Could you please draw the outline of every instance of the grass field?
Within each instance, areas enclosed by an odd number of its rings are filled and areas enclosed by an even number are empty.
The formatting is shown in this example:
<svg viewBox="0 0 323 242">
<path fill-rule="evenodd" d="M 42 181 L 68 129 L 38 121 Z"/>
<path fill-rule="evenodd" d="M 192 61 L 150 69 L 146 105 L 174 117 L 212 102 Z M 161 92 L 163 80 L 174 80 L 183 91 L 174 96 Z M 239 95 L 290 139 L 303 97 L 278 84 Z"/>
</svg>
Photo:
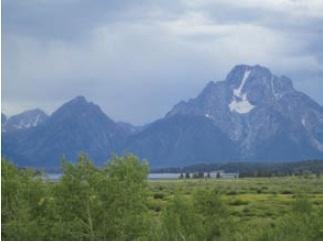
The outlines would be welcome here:
<svg viewBox="0 0 323 242">
<path fill-rule="evenodd" d="M 247 233 L 239 233 L 240 237 L 235 239 L 249 240 L 258 238 L 259 230 L 270 227 L 274 227 L 278 219 L 290 213 L 297 197 L 301 196 L 310 201 L 314 209 L 318 211 L 323 208 L 323 178 L 281 177 L 274 178 L 254 178 L 232 179 L 212 179 L 170 180 L 150 181 L 149 185 L 151 189 L 151 197 L 149 201 L 150 208 L 155 210 L 156 214 L 164 208 L 173 199 L 174 195 L 182 195 L 188 199 L 190 199 L 195 190 L 208 189 L 215 189 L 220 193 L 225 204 L 229 207 L 230 215 L 235 222 L 239 223 L 240 230 Z"/>
</svg>

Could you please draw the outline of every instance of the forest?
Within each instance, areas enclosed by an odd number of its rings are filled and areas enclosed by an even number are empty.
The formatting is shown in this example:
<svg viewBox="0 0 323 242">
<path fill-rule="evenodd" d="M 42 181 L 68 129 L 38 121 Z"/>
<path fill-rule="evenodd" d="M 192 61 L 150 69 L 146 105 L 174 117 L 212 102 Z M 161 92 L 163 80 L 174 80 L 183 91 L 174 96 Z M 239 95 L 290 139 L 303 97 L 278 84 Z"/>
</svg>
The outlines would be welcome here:
<svg viewBox="0 0 323 242">
<path fill-rule="evenodd" d="M 323 240 L 323 178 L 319 176 L 300 176 L 253 178 L 242 178 L 229 180 L 209 179 L 151 181 L 147 179 L 149 168 L 148 162 L 143 161 L 132 155 L 112 158 L 104 167 L 98 168 L 85 155 L 81 155 L 75 164 L 64 160 L 61 164 L 63 175 L 57 182 L 48 181 L 42 174 L 34 170 L 17 168 L 14 164 L 4 159 L 1 162 L 1 240 L 8 240 Z"/>
</svg>

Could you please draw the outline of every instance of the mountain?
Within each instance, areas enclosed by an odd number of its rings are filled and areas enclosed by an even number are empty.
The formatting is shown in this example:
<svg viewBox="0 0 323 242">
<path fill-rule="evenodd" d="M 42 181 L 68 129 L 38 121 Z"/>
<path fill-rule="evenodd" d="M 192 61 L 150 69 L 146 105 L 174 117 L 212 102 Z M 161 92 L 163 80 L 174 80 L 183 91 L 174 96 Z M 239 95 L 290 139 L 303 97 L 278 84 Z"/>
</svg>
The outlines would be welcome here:
<svg viewBox="0 0 323 242">
<path fill-rule="evenodd" d="M 5 116 L 1 118 L 5 118 L 5 123 L 2 123 L 2 132 L 10 132 L 22 129 L 32 128 L 37 126 L 44 122 L 46 120 L 47 120 L 48 116 L 46 113 L 39 109 L 32 109 L 34 110 L 29 110 L 13 116 L 7 119 L 6 118 Z"/>
<path fill-rule="evenodd" d="M 69 160 L 74 161 L 81 151 L 86 153 L 99 164 L 107 160 L 110 155 L 122 145 L 128 134 L 123 128 L 119 127 L 116 123 L 103 113 L 99 106 L 87 101 L 84 97 L 80 96 L 66 103 L 56 111 L 44 122 L 35 128 L 13 133 L 5 133 L 2 146 L 3 152 L 7 157 L 15 161 L 20 165 L 44 168 L 58 168 L 60 160 L 63 154 Z"/>
<path fill-rule="evenodd" d="M 185 165 L 189 163 L 207 162 L 211 163 L 231 160 L 254 161 L 268 162 L 273 161 L 287 161 L 307 159 L 323 158 L 323 108 L 306 95 L 295 90 L 290 79 L 284 76 L 273 75 L 266 67 L 258 66 L 238 65 L 232 69 L 224 81 L 210 82 L 197 97 L 186 102 L 182 101 L 176 105 L 164 118 L 155 122 L 140 134 L 130 139 L 125 150 L 136 153 L 142 157 L 146 157 L 158 166 L 171 165 Z M 186 122 L 192 122 L 197 119 L 196 125 L 186 126 Z M 194 136 L 194 130 L 200 131 L 198 138 Z M 210 136 L 209 126 L 214 130 Z M 169 145 L 172 149 L 167 150 L 165 145 Z M 197 149 L 201 145 L 205 150 Z M 225 147 L 218 146 L 225 143 Z M 200 152 L 204 152 L 202 158 Z M 172 134 L 168 136 L 164 134 Z"/>
<path fill-rule="evenodd" d="M 115 122 L 102 112 L 99 106 L 87 101 L 84 97 L 80 96 L 66 103 L 50 116 L 34 125 L 35 117 L 27 122 L 16 122 L 20 128 L 12 132 L 2 132 L 2 151 L 4 156 L 13 160 L 20 166 L 31 166 L 49 169 L 58 167 L 61 156 L 65 155 L 67 159 L 74 161 L 81 150 L 87 153 L 99 166 L 113 154 L 133 153 L 149 161 L 152 168 L 173 167 L 187 166 L 198 163 L 258 162 L 266 163 L 295 161 L 300 160 L 323 159 L 323 107 L 318 104 L 305 94 L 296 90 L 289 78 L 272 74 L 269 69 L 259 66 L 238 65 L 234 67 L 223 81 L 209 82 L 197 97 L 177 104 L 162 118 L 142 127 L 136 127 L 124 122 Z M 7 127 L 11 118 L 3 124 Z"/>
<path fill-rule="evenodd" d="M 120 121 L 116 123 L 120 128 L 124 129 L 125 132 L 129 134 L 134 134 L 141 131 L 143 128 L 143 126 L 135 126 L 129 123 Z"/>
<path fill-rule="evenodd" d="M 196 115 L 208 117 L 218 127 L 225 133 L 239 146 L 241 159 L 266 161 L 275 160 L 288 160 L 322 157 L 323 148 L 322 144 L 323 108 L 306 95 L 295 90 L 290 79 L 283 76 L 279 77 L 274 75 L 266 68 L 258 65 L 256 66 L 238 65 L 228 75 L 224 81 L 215 83 L 211 82 L 207 86 L 198 97 L 187 102 L 183 102 L 175 106 L 165 117 L 170 117 L 177 114 Z"/>
<path fill-rule="evenodd" d="M 226 161 L 230 161 L 233 159 L 238 159 L 234 144 L 225 134 L 208 119 L 202 116 L 193 116 L 189 117 L 180 115 L 177 115 L 170 118 L 158 120 L 150 125 L 142 131 L 134 135 L 129 137 L 123 152 L 134 153 L 144 159 L 148 159 L 152 167 L 162 167 L 174 165 L 186 165 L 201 162 L 211 162 L 219 160 Z"/>
</svg>

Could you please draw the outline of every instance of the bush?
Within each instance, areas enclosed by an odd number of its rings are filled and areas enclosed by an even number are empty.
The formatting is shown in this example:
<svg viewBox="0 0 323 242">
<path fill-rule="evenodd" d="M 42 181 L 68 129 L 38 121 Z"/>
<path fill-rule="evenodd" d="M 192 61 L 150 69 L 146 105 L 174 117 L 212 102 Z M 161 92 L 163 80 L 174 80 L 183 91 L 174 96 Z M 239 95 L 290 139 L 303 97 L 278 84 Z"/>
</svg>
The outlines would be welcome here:
<svg viewBox="0 0 323 242">
<path fill-rule="evenodd" d="M 263 232 L 257 240 L 292 240 L 322 240 L 323 238 L 322 227 L 323 229 L 323 209 L 317 212 L 313 209 L 312 205 L 307 198 L 303 197 L 297 197 L 293 204 L 293 208 L 291 212 L 285 215 L 279 219 L 277 225 L 268 229 L 263 231 Z"/>
<path fill-rule="evenodd" d="M 236 199 L 234 200 L 229 202 L 229 205 L 236 206 L 247 205 L 250 203 L 248 201 L 244 201 L 240 199 Z"/>
<path fill-rule="evenodd" d="M 158 238 L 158 240 L 202 240 L 203 232 L 202 227 L 202 223 L 201 219 L 198 215 L 194 213 L 193 205 L 187 200 L 179 196 L 175 196 L 173 200 L 169 204 L 162 212 L 161 219 L 161 238 Z"/>
<path fill-rule="evenodd" d="M 231 191 L 226 192 L 226 195 L 236 195 L 239 193 L 235 190 L 231 190 Z"/>
<path fill-rule="evenodd" d="M 225 204 L 222 199 L 219 193 L 215 190 L 197 190 L 193 195 L 193 199 L 194 203 L 195 211 L 202 216 L 202 220 L 204 225 L 203 229 L 205 232 L 203 240 L 227 240 L 231 235 L 234 230 L 234 225 L 229 216 L 230 212 Z"/>
<path fill-rule="evenodd" d="M 285 190 L 280 193 L 282 194 L 286 194 L 284 195 L 293 194 L 293 192 L 289 190 Z"/>
<path fill-rule="evenodd" d="M 154 199 L 162 199 L 166 196 L 164 195 L 166 194 L 159 192 L 153 194 Z"/>
</svg>

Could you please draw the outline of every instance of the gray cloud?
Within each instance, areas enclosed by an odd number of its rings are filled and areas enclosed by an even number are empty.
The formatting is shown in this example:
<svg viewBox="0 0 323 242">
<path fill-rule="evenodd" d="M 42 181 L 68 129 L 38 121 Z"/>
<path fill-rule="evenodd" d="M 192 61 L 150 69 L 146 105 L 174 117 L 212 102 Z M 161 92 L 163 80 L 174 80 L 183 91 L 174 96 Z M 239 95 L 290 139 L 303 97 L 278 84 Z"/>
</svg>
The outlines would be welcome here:
<svg viewBox="0 0 323 242">
<path fill-rule="evenodd" d="M 323 6 L 320 1 L 291 1 L 287 0 L 273 1 L 194 0 L 190 1 L 153 1 L 143 0 L 137 1 L 41 0 L 3 0 L 2 5 L 2 108 L 5 113 L 12 114 L 28 108 L 39 107 L 49 112 L 53 111 L 63 103 L 81 93 L 100 105 L 105 112 L 114 119 L 128 121 L 138 124 L 146 123 L 162 116 L 178 101 L 195 96 L 209 80 L 222 80 L 233 65 L 242 63 L 267 65 L 274 73 L 290 76 L 298 89 L 307 93 L 322 104 L 323 47 L 321 43 L 323 38 Z"/>
</svg>

